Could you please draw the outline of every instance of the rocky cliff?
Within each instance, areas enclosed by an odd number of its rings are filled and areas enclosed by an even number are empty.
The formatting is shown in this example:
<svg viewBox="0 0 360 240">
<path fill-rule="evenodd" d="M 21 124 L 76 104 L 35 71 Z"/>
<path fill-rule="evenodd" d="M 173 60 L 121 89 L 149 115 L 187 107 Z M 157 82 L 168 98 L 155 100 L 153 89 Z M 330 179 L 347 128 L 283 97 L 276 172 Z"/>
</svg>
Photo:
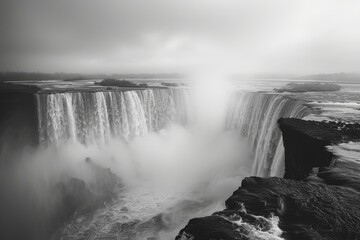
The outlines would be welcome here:
<svg viewBox="0 0 360 240">
<path fill-rule="evenodd" d="M 295 119 L 279 119 L 279 126 L 282 131 L 285 149 L 285 178 L 266 178 L 250 177 L 243 180 L 241 186 L 226 202 L 226 209 L 207 217 L 191 219 L 185 227 L 179 234 L 176 239 L 293 239 L 360 239 L 360 204 L 358 200 L 360 196 L 360 165 L 356 162 L 345 161 L 340 157 L 336 157 L 328 150 L 327 146 L 360 139 L 360 125 L 329 122 L 318 122 Z"/>
<path fill-rule="evenodd" d="M 38 137 L 37 114 L 35 100 L 33 94 L 26 89 L 21 90 L 3 89 L 0 83 L 0 150 L 1 158 L 0 163 L 3 164 L 5 160 L 6 164 L 12 162 L 8 154 L 10 154 L 19 151 L 25 147 L 30 146 L 35 146 L 38 142 Z"/>
<path fill-rule="evenodd" d="M 285 151 L 285 173 L 284 178 L 300 180 L 304 178 L 309 173 L 313 167 L 325 167 L 332 166 L 333 162 L 333 154 L 326 149 L 326 146 L 352 141 L 356 141 L 360 139 L 360 125 L 356 124 L 347 124 L 339 122 L 327 122 L 305 121 L 293 118 L 279 119 L 279 126 L 282 132 Z"/>
</svg>

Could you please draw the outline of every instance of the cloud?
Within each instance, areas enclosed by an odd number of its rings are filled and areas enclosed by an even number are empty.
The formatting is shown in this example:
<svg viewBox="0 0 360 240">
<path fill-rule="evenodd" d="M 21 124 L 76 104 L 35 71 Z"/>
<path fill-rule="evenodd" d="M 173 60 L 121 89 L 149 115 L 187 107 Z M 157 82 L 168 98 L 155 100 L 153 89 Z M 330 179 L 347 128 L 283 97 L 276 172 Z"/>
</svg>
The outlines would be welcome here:
<svg viewBox="0 0 360 240">
<path fill-rule="evenodd" d="M 202 65 L 221 66 L 232 72 L 286 72 L 295 73 L 356 71 L 360 61 L 360 30 L 355 26 L 360 20 L 360 16 L 356 11 L 360 6 L 358 1 L 312 0 L 296 1 L 276 0 L 272 1 L 256 0 L 243 1 L 239 0 L 200 0 L 196 1 L 184 0 L 179 1 L 157 0 L 150 1 L 132 0 L 14 0 L 1 3 L 1 32 L 0 47 L 1 59 L 0 70 L 26 70 L 84 72 L 155 72 L 184 71 Z"/>
</svg>

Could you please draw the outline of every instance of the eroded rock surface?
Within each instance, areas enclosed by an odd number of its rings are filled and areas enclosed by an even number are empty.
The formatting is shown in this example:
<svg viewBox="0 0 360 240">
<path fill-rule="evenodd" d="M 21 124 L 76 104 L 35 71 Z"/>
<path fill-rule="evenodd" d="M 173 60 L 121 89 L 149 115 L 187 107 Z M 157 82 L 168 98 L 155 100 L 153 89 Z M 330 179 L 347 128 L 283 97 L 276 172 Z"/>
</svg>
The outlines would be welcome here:
<svg viewBox="0 0 360 240">
<path fill-rule="evenodd" d="M 226 202 L 226 209 L 207 217 L 191 219 L 175 239 L 278 239 L 282 238 L 299 240 L 314 239 L 360 239 L 360 183 L 360 168 L 357 162 L 343 161 L 340 156 L 335 157 L 325 146 L 351 141 L 358 141 L 360 137 L 360 125 L 352 124 L 305 121 L 297 119 L 280 119 L 279 123 L 284 139 L 286 166 L 285 178 L 268 178 L 250 177 L 243 180 L 241 186 Z"/>
<path fill-rule="evenodd" d="M 287 178 L 301 180 L 310 172 L 313 167 L 327 167 L 333 165 L 334 155 L 325 147 L 327 146 L 352 141 L 360 141 L 360 124 L 347 124 L 340 122 L 326 122 L 308 121 L 292 118 L 284 118 L 279 120 L 279 126 L 282 132 L 285 151 L 285 173 L 284 178 Z"/>
</svg>

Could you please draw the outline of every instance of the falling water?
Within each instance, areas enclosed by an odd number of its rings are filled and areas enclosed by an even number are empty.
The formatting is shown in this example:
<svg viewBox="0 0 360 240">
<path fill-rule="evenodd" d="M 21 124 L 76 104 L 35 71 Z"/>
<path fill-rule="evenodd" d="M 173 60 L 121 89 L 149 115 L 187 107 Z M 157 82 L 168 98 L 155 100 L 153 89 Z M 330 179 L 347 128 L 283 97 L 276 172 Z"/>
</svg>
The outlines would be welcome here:
<svg viewBox="0 0 360 240">
<path fill-rule="evenodd" d="M 78 142 L 87 145 L 95 143 L 99 144 L 103 144 L 107 142 L 112 138 L 117 138 L 128 141 L 137 136 L 143 136 L 147 134 L 151 131 L 158 131 L 171 121 L 177 121 L 181 123 L 185 123 L 187 118 L 186 109 L 186 97 L 187 93 L 185 90 L 165 89 L 148 89 L 147 90 L 117 91 L 56 93 L 52 94 L 40 93 L 36 95 L 38 109 L 39 135 L 40 143 L 44 145 L 55 144 L 59 144 L 69 142 Z"/>
<path fill-rule="evenodd" d="M 270 176 L 282 176 L 284 172 L 284 150 L 281 133 L 277 126 L 278 119 L 282 117 L 290 117 L 301 118 L 308 114 L 309 109 L 303 105 L 301 101 L 295 101 L 279 95 L 256 93 L 239 93 L 234 96 L 228 114 L 226 128 L 229 130 L 238 132 L 243 136 L 247 137 L 254 155 L 253 171 L 253 175 L 265 177 Z"/>
<path fill-rule="evenodd" d="M 214 209 L 221 210 L 224 199 L 239 185 L 242 178 L 249 175 L 267 176 L 272 175 L 280 176 L 283 169 L 283 150 L 281 134 L 277 127 L 277 120 L 281 117 L 303 117 L 308 111 L 302 104 L 279 95 L 259 93 L 235 93 L 230 102 L 224 102 L 217 110 L 215 102 L 225 96 L 211 94 L 210 98 L 205 98 L 199 108 L 209 107 L 210 111 L 196 111 L 195 101 L 190 102 L 192 90 L 178 89 L 151 89 L 124 91 L 89 91 L 36 94 L 40 147 L 28 177 L 21 177 L 23 186 L 34 180 L 33 176 L 38 176 L 40 184 L 34 184 L 39 194 L 35 193 L 36 199 L 44 199 L 46 203 L 52 185 L 60 181 L 66 182 L 69 177 L 78 178 L 91 186 L 91 176 L 84 170 L 85 158 L 90 157 L 101 167 L 109 168 L 120 177 L 127 189 L 115 190 L 118 197 L 105 208 L 99 210 L 88 216 L 71 219 L 59 233 L 71 236 L 75 234 L 97 233 L 89 239 L 104 235 L 119 236 L 128 232 L 120 229 L 113 233 L 111 229 L 121 220 L 121 224 L 135 222 L 139 223 L 128 229 L 130 235 L 141 230 L 143 225 L 154 219 L 161 218 L 161 224 L 151 223 L 143 232 L 144 236 L 155 236 L 154 231 L 163 230 L 164 234 L 176 234 L 179 229 L 191 217 L 210 214 Z M 223 106 L 228 111 L 224 121 L 218 121 L 215 125 L 210 122 L 222 112 Z M 202 131 L 191 131 L 199 125 L 205 129 L 217 126 L 216 131 L 204 135 Z M 248 160 L 247 149 L 241 137 L 247 139 L 253 153 L 252 157 Z M 202 191 L 197 195 L 192 197 L 191 192 L 198 188 Z M 196 117 L 202 118 L 193 126 Z M 23 163 L 31 165 L 31 160 Z M 46 161 L 51 158 L 57 161 Z M 126 216 L 122 221 L 120 216 Z M 214 88 L 215 93 L 220 90 Z M 23 167 L 25 172 L 28 167 Z"/>
<path fill-rule="evenodd" d="M 166 126 L 169 122 L 174 121 L 185 124 L 189 119 L 188 112 L 189 106 L 188 91 L 183 89 L 148 89 L 146 90 L 90 92 L 80 92 L 45 94 L 40 93 L 36 95 L 38 107 L 39 133 L 40 142 L 44 145 L 77 142 L 87 145 L 95 143 L 103 144 L 114 138 L 128 141 L 136 137 L 146 135 L 150 132 L 157 132 Z M 308 109 L 299 101 L 295 101 L 279 95 L 258 93 L 236 93 L 233 97 L 229 107 L 225 129 L 231 131 L 239 132 L 241 136 L 247 137 L 254 155 L 253 174 L 259 176 L 282 176 L 284 169 L 284 151 L 281 134 L 277 126 L 277 120 L 282 117 L 292 117 L 301 118 L 308 114 Z"/>
</svg>

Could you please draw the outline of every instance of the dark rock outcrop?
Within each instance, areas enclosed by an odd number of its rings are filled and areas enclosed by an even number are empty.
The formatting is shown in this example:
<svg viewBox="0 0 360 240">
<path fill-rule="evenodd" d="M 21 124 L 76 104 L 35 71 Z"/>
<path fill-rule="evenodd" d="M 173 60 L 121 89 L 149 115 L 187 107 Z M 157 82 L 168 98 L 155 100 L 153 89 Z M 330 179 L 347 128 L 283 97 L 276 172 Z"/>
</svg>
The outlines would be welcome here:
<svg viewBox="0 0 360 240">
<path fill-rule="evenodd" d="M 0 196 L 0 239 L 24 239 L 33 240 L 51 239 L 61 239 L 62 236 L 58 234 L 63 224 L 72 219 L 91 212 L 104 206 L 106 202 L 110 200 L 122 186 L 121 180 L 107 168 L 103 168 L 92 162 L 84 162 L 82 167 L 87 170 L 88 179 L 86 180 L 64 175 L 56 182 L 51 181 L 47 182 L 43 181 L 39 182 L 43 188 L 40 193 L 40 188 L 33 189 L 31 183 L 28 185 L 9 184 L 17 179 L 4 177 L 4 171 L 1 172 L 0 179 Z"/>
<path fill-rule="evenodd" d="M 360 139 L 360 124 L 346 124 L 339 122 L 327 122 L 305 121 L 298 119 L 288 118 L 279 120 L 279 126 L 282 132 L 285 151 L 285 173 L 284 178 L 287 178 L 301 180 L 310 172 L 313 167 L 327 167 L 333 165 L 333 154 L 326 149 L 326 146 L 337 144 L 350 141 L 356 141 Z"/>
<path fill-rule="evenodd" d="M 254 216 L 263 216 L 269 218 L 273 214 L 279 217 L 279 226 L 283 231 L 282 237 L 286 239 L 354 239 L 360 236 L 360 203 L 353 202 L 360 197 L 360 192 L 355 191 L 343 186 L 330 186 L 308 182 L 303 182 L 278 178 L 265 178 L 251 177 L 244 179 L 240 188 L 234 192 L 232 196 L 226 201 L 226 210 L 216 213 L 212 216 L 190 220 L 189 224 L 184 228 L 177 239 L 181 239 L 181 236 L 193 236 L 197 239 L 249 239 L 249 234 L 244 226 L 238 225 L 231 221 L 226 219 L 226 216 L 234 216 L 238 215 L 243 221 L 253 225 L 261 226 L 261 222 L 256 222 Z M 263 225 L 266 225 L 268 221 L 264 221 Z M 245 213 L 242 206 L 246 209 Z M 263 229 L 267 227 L 262 226 Z"/>
<path fill-rule="evenodd" d="M 35 146 L 38 142 L 38 127 L 36 105 L 35 99 L 32 90 L 26 87 L 16 89 L 16 85 L 7 84 L 0 84 L 0 152 L 1 156 L 0 164 L 11 164 L 12 160 L 12 153 L 20 151 L 26 147 Z M 11 89 L 14 85 L 14 89 Z"/>
<path fill-rule="evenodd" d="M 360 139 L 360 125 L 351 124 L 305 121 L 297 119 L 280 119 L 279 124 L 284 138 L 286 169 L 285 178 L 268 178 L 250 177 L 243 180 L 241 186 L 226 202 L 226 209 L 207 217 L 192 219 L 179 234 L 176 239 L 253 239 L 250 235 L 257 231 L 261 233 L 270 234 L 288 239 L 302 240 L 311 239 L 360 239 L 360 204 L 358 200 L 360 196 L 360 165 L 355 162 L 344 161 L 327 150 L 326 146 L 348 141 L 355 141 Z M 273 224 L 274 219 L 278 221 L 278 227 L 282 230 L 276 234 L 276 228 Z"/>
<path fill-rule="evenodd" d="M 110 200 L 115 194 L 116 189 L 122 187 L 120 178 L 114 174 L 107 168 L 103 168 L 94 163 L 90 158 L 86 158 L 86 167 L 88 167 L 94 177 L 94 181 L 89 183 L 77 178 L 71 178 L 57 184 L 54 190 L 54 194 L 58 195 L 59 203 L 56 209 L 56 213 L 51 216 L 52 223 L 49 229 L 49 233 L 51 233 L 74 214 L 81 215 L 103 206 L 105 202 Z M 61 227 L 58 232 L 53 235 L 52 239 L 59 239 L 62 237 L 57 234 L 61 231 Z"/>
<path fill-rule="evenodd" d="M 138 87 L 140 86 L 130 81 L 124 80 L 120 80 L 113 78 L 106 78 L 101 81 L 95 84 L 97 84 L 103 86 L 109 86 L 126 87 Z"/>
<path fill-rule="evenodd" d="M 176 87 L 180 85 L 178 83 L 168 82 L 161 82 L 161 85 L 169 87 Z"/>
</svg>

